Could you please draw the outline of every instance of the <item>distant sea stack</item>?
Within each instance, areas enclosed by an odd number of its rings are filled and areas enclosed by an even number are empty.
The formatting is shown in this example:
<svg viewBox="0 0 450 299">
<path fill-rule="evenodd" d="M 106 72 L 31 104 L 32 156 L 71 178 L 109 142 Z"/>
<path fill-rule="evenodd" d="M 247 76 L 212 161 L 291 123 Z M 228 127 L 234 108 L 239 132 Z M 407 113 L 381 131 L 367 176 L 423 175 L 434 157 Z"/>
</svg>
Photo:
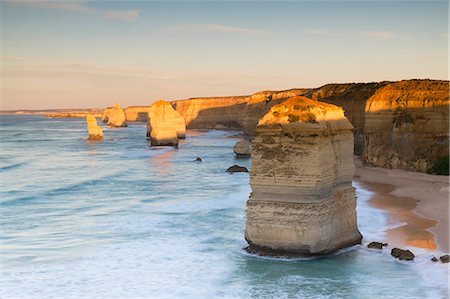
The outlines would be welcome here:
<svg viewBox="0 0 450 299">
<path fill-rule="evenodd" d="M 162 100 L 160 100 L 152 104 L 148 111 L 147 135 L 151 140 L 151 145 L 158 146 L 162 146 L 166 145 L 173 146 L 178 146 L 178 139 L 185 138 L 186 129 L 185 120 L 181 117 L 177 111 L 175 111 L 170 103 Z"/>
<path fill-rule="evenodd" d="M 113 127 L 127 127 L 127 124 L 125 115 L 124 111 L 118 103 L 115 103 L 114 106 L 106 108 L 104 111 L 102 118 L 102 122 L 106 122 L 108 126 Z"/>
<path fill-rule="evenodd" d="M 250 252 L 266 255 L 285 256 L 320 255 L 360 243 L 362 237 L 357 227 L 355 190 L 351 183 L 354 171 L 353 156 L 353 141 L 352 126 L 345 116 L 342 108 L 303 97 L 297 96 L 275 106 L 259 121 L 252 144 L 252 164 L 250 172 L 251 195 L 247 203 L 247 219 L 245 233 Z"/>
<path fill-rule="evenodd" d="M 367 101 L 365 107 L 364 145 L 362 153 L 362 160 L 366 164 L 388 168 L 396 168 L 424 172 L 431 168 L 435 161 L 449 155 L 449 81 L 423 80 L 409 80 L 389 84 L 378 90 Z"/>
<path fill-rule="evenodd" d="M 87 116 L 86 114 L 86 120 L 88 132 L 88 140 L 102 140 L 103 138 L 103 133 L 101 127 L 97 124 L 97 120 L 95 116 L 93 115 L 88 114 Z"/>
</svg>

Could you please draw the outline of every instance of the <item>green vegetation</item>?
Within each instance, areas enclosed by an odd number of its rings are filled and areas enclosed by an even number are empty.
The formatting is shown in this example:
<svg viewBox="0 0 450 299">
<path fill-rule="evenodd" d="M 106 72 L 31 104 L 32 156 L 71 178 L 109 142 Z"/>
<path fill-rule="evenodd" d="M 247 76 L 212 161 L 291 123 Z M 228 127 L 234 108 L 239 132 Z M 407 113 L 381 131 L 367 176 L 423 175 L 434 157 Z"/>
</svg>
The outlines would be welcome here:
<svg viewBox="0 0 450 299">
<path fill-rule="evenodd" d="M 426 172 L 430 174 L 445 175 L 449 176 L 449 156 L 445 156 L 439 158 L 434 162 L 432 166 L 432 167 Z"/>
</svg>

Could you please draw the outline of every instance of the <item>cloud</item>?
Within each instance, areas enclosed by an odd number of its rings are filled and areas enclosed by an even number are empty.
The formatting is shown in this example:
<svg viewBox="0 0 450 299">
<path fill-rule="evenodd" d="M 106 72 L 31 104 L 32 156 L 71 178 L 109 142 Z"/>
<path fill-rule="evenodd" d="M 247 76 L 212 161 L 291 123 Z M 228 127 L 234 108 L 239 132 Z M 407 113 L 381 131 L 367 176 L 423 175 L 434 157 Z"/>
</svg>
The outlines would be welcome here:
<svg viewBox="0 0 450 299">
<path fill-rule="evenodd" d="M 302 31 L 305 33 L 313 35 L 320 35 L 324 36 L 329 35 L 329 32 L 325 30 L 319 29 L 306 28 Z"/>
<path fill-rule="evenodd" d="M 87 1 L 41 1 L 19 0 L 5 0 L 6 3 L 10 3 L 14 4 L 21 5 L 38 8 L 59 10 L 62 11 L 66 11 L 78 13 L 95 15 L 106 19 L 126 21 L 132 21 L 136 20 L 139 16 L 140 11 L 136 10 L 110 11 L 107 11 L 96 9 L 87 5 Z"/>
<path fill-rule="evenodd" d="M 108 19 L 119 20 L 128 21 L 132 21 L 136 20 L 139 16 L 140 12 L 137 10 L 128 10 L 124 11 L 105 11 L 103 14 L 104 17 Z"/>
<path fill-rule="evenodd" d="M 230 26 L 218 24 L 209 23 L 207 24 L 198 24 L 182 26 L 171 28 L 178 31 L 201 32 L 213 32 L 230 33 L 253 34 L 266 34 L 270 32 L 259 30 L 239 27 Z"/>
<path fill-rule="evenodd" d="M 397 35 L 391 32 L 383 31 L 375 31 L 371 32 L 364 32 L 364 36 L 365 35 L 372 38 L 382 40 L 389 40 L 394 39 L 398 36 Z"/>
</svg>

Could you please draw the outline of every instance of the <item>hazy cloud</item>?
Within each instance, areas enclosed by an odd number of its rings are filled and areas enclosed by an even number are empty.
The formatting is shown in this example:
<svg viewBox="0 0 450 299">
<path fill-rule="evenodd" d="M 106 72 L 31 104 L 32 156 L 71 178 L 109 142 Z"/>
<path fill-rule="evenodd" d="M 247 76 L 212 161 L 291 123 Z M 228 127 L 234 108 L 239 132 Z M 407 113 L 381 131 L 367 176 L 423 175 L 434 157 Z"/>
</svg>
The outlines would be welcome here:
<svg viewBox="0 0 450 299">
<path fill-rule="evenodd" d="M 109 11 L 105 11 L 93 8 L 87 5 L 87 1 L 41 1 L 19 0 L 5 0 L 5 2 L 20 5 L 24 5 L 32 7 L 65 11 L 73 12 L 77 13 L 90 14 L 94 15 L 108 19 L 117 20 L 128 21 L 132 21 L 138 18 L 140 12 L 137 10 Z"/>
<path fill-rule="evenodd" d="M 374 31 L 372 32 L 364 32 L 364 36 L 365 35 L 372 38 L 382 40 L 388 40 L 393 39 L 397 37 L 394 33 L 385 31 Z"/>
<path fill-rule="evenodd" d="M 105 11 L 103 14 L 104 17 L 108 19 L 121 20 L 128 21 L 132 21 L 138 18 L 140 12 L 137 10 L 128 10 L 126 11 Z"/>
<path fill-rule="evenodd" d="M 329 32 L 325 30 L 319 29 L 306 28 L 302 31 L 305 33 L 313 35 L 320 35 L 324 36 L 329 35 Z"/>
<path fill-rule="evenodd" d="M 260 30 L 238 27 L 230 26 L 218 24 L 208 23 L 210 24 L 197 24 L 175 27 L 171 28 L 174 30 L 180 31 L 199 32 L 203 31 L 204 32 L 214 32 L 231 33 L 254 34 L 266 34 L 270 32 L 266 31 Z"/>
</svg>

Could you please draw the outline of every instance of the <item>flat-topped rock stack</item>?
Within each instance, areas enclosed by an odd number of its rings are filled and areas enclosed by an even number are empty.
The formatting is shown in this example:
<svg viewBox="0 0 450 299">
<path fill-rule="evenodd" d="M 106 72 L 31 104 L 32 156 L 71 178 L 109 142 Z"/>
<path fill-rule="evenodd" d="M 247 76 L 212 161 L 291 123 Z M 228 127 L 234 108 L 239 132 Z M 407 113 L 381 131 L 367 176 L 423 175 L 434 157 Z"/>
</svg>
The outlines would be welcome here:
<svg viewBox="0 0 450 299">
<path fill-rule="evenodd" d="M 299 95 L 273 107 L 259 122 L 252 143 L 252 164 L 250 173 L 251 195 L 247 203 L 247 220 L 245 233 L 249 252 L 278 256 L 296 256 L 325 254 L 349 246 L 360 243 L 362 237 L 357 228 L 355 191 L 351 183 L 354 171 L 353 156 L 353 141 L 352 126 L 345 116 L 342 108 L 330 104 L 322 103 Z"/>
<path fill-rule="evenodd" d="M 95 116 L 90 114 L 87 114 L 86 116 L 86 120 L 88 132 L 88 140 L 102 140 L 103 138 L 103 133 L 101 127 L 97 124 L 97 120 Z"/>
<path fill-rule="evenodd" d="M 154 146 L 162 145 L 177 146 L 178 144 L 178 139 L 182 139 L 185 138 L 186 128 L 185 121 L 178 112 L 173 109 L 171 103 L 161 100 L 160 100 L 152 104 L 148 111 L 147 135 L 151 140 L 151 145 Z"/>
<path fill-rule="evenodd" d="M 111 107 L 107 107 L 104 111 L 102 117 L 102 122 L 107 123 L 108 126 L 113 127 L 127 127 L 127 123 L 126 118 L 124 111 L 118 103 L 116 103 Z"/>
</svg>

